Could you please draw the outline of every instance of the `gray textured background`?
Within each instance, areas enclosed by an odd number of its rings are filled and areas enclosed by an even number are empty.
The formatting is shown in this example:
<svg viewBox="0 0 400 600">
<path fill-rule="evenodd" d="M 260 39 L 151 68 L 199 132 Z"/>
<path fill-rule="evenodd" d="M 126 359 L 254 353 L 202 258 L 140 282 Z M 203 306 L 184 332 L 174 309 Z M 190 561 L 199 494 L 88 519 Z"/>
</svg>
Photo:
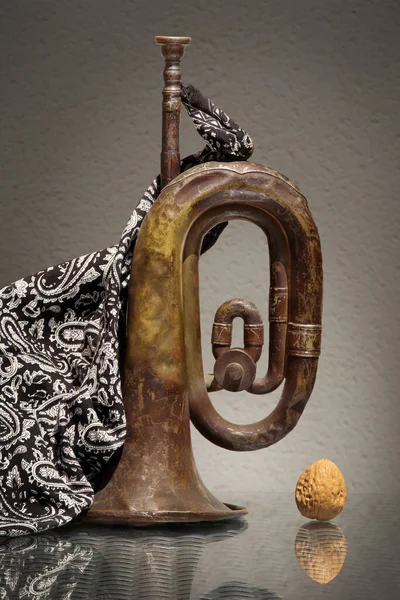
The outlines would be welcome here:
<svg viewBox="0 0 400 600">
<path fill-rule="evenodd" d="M 400 491 L 398 474 L 400 409 L 398 388 L 399 320 L 399 229 L 398 186 L 400 79 L 398 75 L 400 14 L 397 1 L 366 1 L 322 0 L 290 1 L 139 2 L 95 0 L 61 2 L 2 0 L 0 7 L 0 286 L 43 268 L 116 242 L 131 211 L 158 170 L 160 146 L 161 57 L 153 41 L 154 34 L 193 36 L 183 64 L 184 79 L 200 88 L 250 132 L 256 143 L 254 162 L 265 163 L 297 181 L 308 199 L 322 239 L 325 277 L 323 349 L 315 391 L 297 428 L 275 447 L 255 453 L 233 453 L 214 447 L 194 433 L 196 460 L 206 484 L 212 489 L 292 490 L 301 471 L 315 460 L 327 456 L 342 468 L 350 491 Z M 215 309 L 231 296 L 249 296 L 266 314 L 268 269 L 267 247 L 260 231 L 248 224 L 234 221 L 202 262 L 201 297 L 206 370 L 213 365 L 208 342 Z M 279 391 L 267 397 L 223 394 L 213 398 L 219 410 L 229 419 L 248 423 L 265 415 L 277 401 Z M 201 148 L 202 142 L 185 116 L 182 126 L 182 156 Z"/>
</svg>

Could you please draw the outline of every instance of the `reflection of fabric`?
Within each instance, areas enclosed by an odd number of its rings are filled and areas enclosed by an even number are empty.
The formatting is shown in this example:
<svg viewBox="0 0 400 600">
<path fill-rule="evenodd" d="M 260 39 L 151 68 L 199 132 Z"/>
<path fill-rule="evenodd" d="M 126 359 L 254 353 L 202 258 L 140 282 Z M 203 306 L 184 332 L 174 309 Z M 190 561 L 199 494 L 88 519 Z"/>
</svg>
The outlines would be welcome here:
<svg viewBox="0 0 400 600">
<path fill-rule="evenodd" d="M 34 535 L 3 539 L 0 543 L 0 600 L 22 599 L 51 600 L 95 599 L 140 600 L 159 598 L 190 599 L 193 580 L 199 560 L 208 545 L 231 539 L 247 529 L 247 522 L 234 521 L 208 524 L 188 524 L 183 528 L 145 528 L 139 531 L 132 528 L 117 528 L 76 525 L 65 527 L 55 532 L 44 532 Z"/>
<path fill-rule="evenodd" d="M 3 542 L 0 546 L 0 599 L 10 599 L 14 598 L 29 600 L 33 598 L 37 600 L 69 600 L 81 577 L 93 557 L 93 549 L 88 545 L 84 543 L 77 544 L 73 541 L 58 539 L 52 534 L 37 536 L 27 536 Z"/>
<path fill-rule="evenodd" d="M 90 506 L 93 499 L 96 477 L 124 441 L 125 419 L 121 391 L 120 369 L 123 344 L 127 289 L 133 250 L 141 223 L 159 194 L 159 181 L 158 177 L 148 188 L 131 216 L 118 245 L 49 268 L 0 290 L 0 534 L 15 536 L 55 527 L 68 522 Z M 182 87 L 182 100 L 197 129 L 208 144 L 203 151 L 182 160 L 181 171 L 207 161 L 245 160 L 251 155 L 253 147 L 249 136 L 222 111 L 191 86 Z M 211 247 L 224 227 L 222 223 L 204 237 L 202 252 Z"/>
</svg>

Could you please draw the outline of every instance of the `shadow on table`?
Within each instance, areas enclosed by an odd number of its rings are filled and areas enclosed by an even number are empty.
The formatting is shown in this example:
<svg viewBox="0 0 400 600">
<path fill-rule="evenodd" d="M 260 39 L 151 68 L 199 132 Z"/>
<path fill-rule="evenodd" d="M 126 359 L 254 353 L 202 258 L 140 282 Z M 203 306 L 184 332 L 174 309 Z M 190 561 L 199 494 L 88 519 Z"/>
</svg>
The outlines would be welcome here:
<svg viewBox="0 0 400 600">
<path fill-rule="evenodd" d="M 232 581 L 221 586 L 201 597 L 201 600 L 241 600 L 245 599 L 268 600 L 282 600 L 281 596 L 277 595 L 265 588 L 253 587 L 244 582 L 236 581 Z"/>
</svg>

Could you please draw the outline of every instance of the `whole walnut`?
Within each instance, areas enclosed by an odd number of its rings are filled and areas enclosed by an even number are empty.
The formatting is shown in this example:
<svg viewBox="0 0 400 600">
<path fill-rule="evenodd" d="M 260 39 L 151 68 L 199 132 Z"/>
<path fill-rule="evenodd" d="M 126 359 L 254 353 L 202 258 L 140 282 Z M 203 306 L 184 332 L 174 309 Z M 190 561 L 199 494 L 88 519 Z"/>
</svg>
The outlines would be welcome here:
<svg viewBox="0 0 400 600">
<path fill-rule="evenodd" d="M 335 518 L 342 510 L 347 498 L 347 488 L 343 475 L 337 466 L 332 462 L 326 459 L 321 459 L 309 466 L 300 477 L 296 486 L 295 496 L 297 506 L 301 514 L 307 518 L 325 521 Z"/>
</svg>

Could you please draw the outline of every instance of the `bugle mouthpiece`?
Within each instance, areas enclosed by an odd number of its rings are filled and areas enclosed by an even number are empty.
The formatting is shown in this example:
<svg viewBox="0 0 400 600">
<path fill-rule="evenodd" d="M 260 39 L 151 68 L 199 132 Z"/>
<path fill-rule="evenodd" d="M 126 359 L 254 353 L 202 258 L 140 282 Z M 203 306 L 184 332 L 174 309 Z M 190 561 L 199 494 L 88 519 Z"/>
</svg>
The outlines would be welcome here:
<svg viewBox="0 0 400 600">
<path fill-rule="evenodd" d="M 184 46 L 189 44 L 191 40 L 191 37 L 173 36 L 156 36 L 155 39 L 156 43 L 160 45 L 166 45 L 164 46 L 175 44 Z"/>
<path fill-rule="evenodd" d="M 181 101 L 181 75 L 180 62 L 184 54 L 185 48 L 191 41 L 191 37 L 156 36 L 154 41 L 161 46 L 161 52 L 165 62 L 163 75 L 164 75 L 163 103 L 162 108 L 162 140 L 161 163 L 161 189 L 166 185 L 180 173 L 179 127 L 180 123 Z"/>
</svg>

